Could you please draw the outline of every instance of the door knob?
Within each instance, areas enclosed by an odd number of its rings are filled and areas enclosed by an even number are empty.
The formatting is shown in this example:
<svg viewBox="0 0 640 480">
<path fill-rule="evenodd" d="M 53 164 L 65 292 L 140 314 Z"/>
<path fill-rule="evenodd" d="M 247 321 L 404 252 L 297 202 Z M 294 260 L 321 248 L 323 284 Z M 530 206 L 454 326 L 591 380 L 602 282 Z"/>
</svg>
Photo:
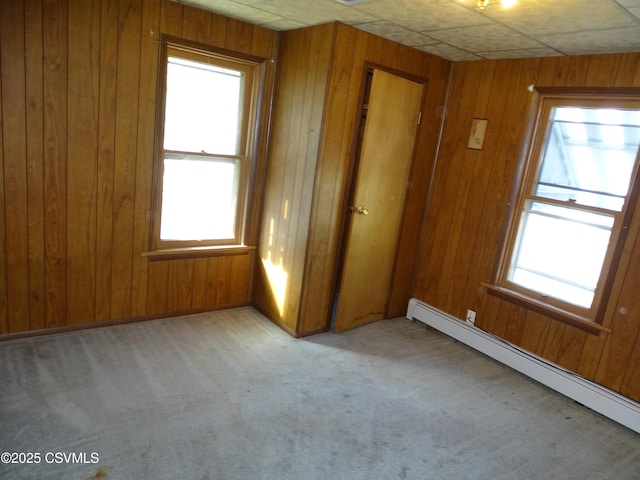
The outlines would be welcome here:
<svg viewBox="0 0 640 480">
<path fill-rule="evenodd" d="M 369 213 L 367 209 L 361 206 L 353 206 L 349 209 L 351 209 L 351 211 L 357 213 L 361 215 L 366 215 Z"/>
</svg>

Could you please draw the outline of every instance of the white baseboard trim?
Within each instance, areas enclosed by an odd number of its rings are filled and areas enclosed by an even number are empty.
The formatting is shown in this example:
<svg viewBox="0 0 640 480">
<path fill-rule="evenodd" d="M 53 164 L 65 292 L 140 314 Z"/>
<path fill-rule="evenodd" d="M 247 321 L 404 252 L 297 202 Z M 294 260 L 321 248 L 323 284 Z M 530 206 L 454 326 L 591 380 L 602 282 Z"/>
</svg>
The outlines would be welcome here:
<svg viewBox="0 0 640 480">
<path fill-rule="evenodd" d="M 639 433 L 640 433 L 640 404 L 628 398 L 580 376 L 484 331 L 414 298 L 409 301 L 407 318 L 417 320 L 439 331 L 508 366 L 589 408 Z"/>
</svg>

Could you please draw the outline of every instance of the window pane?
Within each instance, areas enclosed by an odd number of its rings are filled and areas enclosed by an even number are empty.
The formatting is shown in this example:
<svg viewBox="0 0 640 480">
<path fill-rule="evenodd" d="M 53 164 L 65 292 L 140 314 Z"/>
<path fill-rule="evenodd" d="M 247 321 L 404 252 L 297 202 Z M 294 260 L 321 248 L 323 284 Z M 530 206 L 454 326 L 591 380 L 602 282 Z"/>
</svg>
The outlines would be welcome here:
<svg viewBox="0 0 640 480">
<path fill-rule="evenodd" d="M 235 237 L 235 221 L 239 172 L 239 164 L 238 160 L 220 159 L 213 159 L 209 157 L 184 156 L 167 155 L 164 161 L 161 225 L 160 238 L 164 240 L 204 240 L 231 239 Z"/>
<path fill-rule="evenodd" d="M 240 132 L 243 82 L 243 72 L 216 67 L 208 64 L 173 57 L 169 57 L 167 68 L 167 83 L 165 117 L 164 148 L 168 150 L 229 155 L 238 155 Z"/>
<path fill-rule="evenodd" d="M 557 107 L 552 110 L 551 122 L 535 194 L 539 196 L 561 200 L 573 200 L 580 204 L 621 211 L 624 203 L 624 198 L 627 193 L 640 142 L 640 111 L 634 110 L 566 107 Z"/>
<path fill-rule="evenodd" d="M 523 214 L 520 233 L 511 265 L 509 280 L 528 289 L 587 308 L 591 306 L 608 246 L 614 219 L 612 216 L 598 214 L 578 209 L 530 201 Z"/>
</svg>

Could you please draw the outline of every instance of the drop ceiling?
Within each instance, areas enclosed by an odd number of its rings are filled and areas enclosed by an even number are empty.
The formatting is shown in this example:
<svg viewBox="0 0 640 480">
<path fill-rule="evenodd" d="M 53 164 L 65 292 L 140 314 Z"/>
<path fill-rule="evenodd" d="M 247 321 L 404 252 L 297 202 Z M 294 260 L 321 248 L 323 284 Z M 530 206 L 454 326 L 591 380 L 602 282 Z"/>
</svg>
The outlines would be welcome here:
<svg viewBox="0 0 640 480">
<path fill-rule="evenodd" d="M 339 21 L 377 35 L 453 61 L 613 53 L 640 52 L 640 0 L 521 0 L 508 10 L 493 2 L 483 11 L 476 9 L 474 0 L 370 0 L 348 6 L 336 0 L 178 0 L 179 2 L 276 30 L 288 30 L 335 21 Z"/>
</svg>

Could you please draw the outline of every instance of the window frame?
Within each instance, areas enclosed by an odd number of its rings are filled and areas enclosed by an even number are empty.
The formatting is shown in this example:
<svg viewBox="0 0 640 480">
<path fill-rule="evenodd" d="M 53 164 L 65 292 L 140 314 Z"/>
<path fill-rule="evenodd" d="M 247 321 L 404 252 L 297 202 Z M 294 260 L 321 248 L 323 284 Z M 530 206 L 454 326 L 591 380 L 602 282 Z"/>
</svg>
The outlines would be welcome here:
<svg viewBox="0 0 640 480">
<path fill-rule="evenodd" d="M 635 164 L 630 177 L 630 186 L 621 211 L 616 215 L 605 257 L 591 307 L 585 308 L 532 290 L 510 281 L 508 277 L 519 232 L 526 203 L 537 197 L 534 192 L 542 162 L 542 155 L 551 131 L 549 114 L 555 106 L 565 106 L 568 101 L 574 106 L 597 106 L 604 108 L 625 106 L 640 109 L 640 88 L 572 88 L 556 87 L 546 88 L 536 87 L 529 121 L 505 224 L 491 283 L 485 285 L 490 293 L 553 318 L 578 327 L 592 333 L 609 330 L 604 323 L 607 309 L 629 229 L 640 194 L 640 148 L 636 154 Z M 598 211 L 597 207 L 587 209 Z"/>
<path fill-rule="evenodd" d="M 249 235 L 248 229 L 250 222 L 251 191 L 256 163 L 255 154 L 259 128 L 258 124 L 261 87 L 264 76 L 264 59 L 164 35 L 160 38 L 155 140 L 152 191 L 152 204 L 150 234 L 150 251 L 146 255 L 161 256 L 172 253 L 183 254 L 188 251 L 197 252 L 228 250 L 237 251 L 239 247 L 244 247 L 246 239 Z M 212 154 L 207 157 L 238 160 L 240 171 L 239 175 L 234 237 L 222 239 L 196 240 L 164 240 L 160 238 L 161 224 L 164 166 L 165 154 L 182 154 L 202 156 L 203 152 L 180 152 L 164 148 L 164 140 L 168 59 L 178 53 L 181 58 L 199 61 L 210 58 L 213 64 L 226 68 L 243 71 L 246 75 L 244 100 L 242 106 L 243 118 L 239 141 L 238 151 L 236 155 Z"/>
</svg>

